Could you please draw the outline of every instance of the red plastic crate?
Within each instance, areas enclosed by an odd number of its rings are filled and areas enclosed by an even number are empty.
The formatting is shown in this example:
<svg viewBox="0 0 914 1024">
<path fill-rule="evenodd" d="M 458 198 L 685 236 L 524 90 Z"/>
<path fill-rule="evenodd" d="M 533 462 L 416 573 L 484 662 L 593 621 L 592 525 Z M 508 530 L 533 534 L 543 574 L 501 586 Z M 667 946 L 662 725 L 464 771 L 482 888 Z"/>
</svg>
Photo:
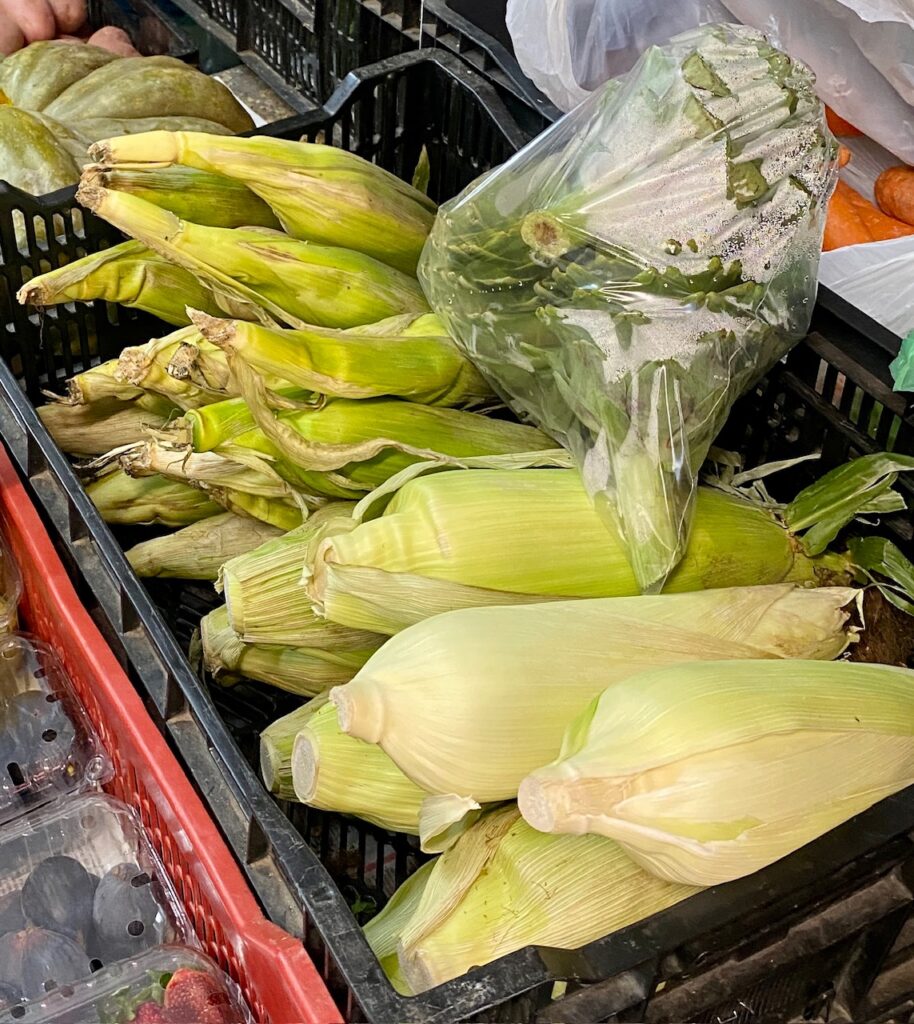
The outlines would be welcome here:
<svg viewBox="0 0 914 1024">
<path fill-rule="evenodd" d="M 25 589 L 20 611 L 23 627 L 55 647 L 114 764 L 115 775 L 107 790 L 137 810 L 168 871 L 207 952 L 238 982 L 256 1018 L 264 1024 L 338 1024 L 341 1016 L 302 943 L 265 918 L 219 832 L 141 700 L 78 597 L 58 555 L 7 454 L 0 445 L 0 517 L 5 535 L 20 568 Z"/>
</svg>

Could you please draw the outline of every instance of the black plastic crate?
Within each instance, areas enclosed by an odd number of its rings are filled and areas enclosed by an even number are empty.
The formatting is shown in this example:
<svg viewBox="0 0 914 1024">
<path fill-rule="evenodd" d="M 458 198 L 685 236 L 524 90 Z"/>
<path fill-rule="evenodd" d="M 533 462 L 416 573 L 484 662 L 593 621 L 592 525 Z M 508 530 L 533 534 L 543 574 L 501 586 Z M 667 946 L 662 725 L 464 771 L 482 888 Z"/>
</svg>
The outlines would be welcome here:
<svg viewBox="0 0 914 1024">
<path fill-rule="evenodd" d="M 784 1020 L 837 1007 L 851 1020 L 912 907 L 914 789 L 898 794 L 766 871 L 695 898 L 575 952 L 527 948 L 411 1000 L 397 996 L 383 977 L 349 906 L 379 908 L 422 859 L 415 842 L 352 819 L 275 802 L 265 792 L 252 765 L 259 730 L 288 708 L 291 698 L 256 684 L 206 689 L 185 656 L 195 623 L 216 600 L 206 585 L 153 581 L 145 588 L 130 570 L 117 540 L 93 508 L 68 462 L 46 434 L 28 399 L 40 402 L 40 389 L 147 337 L 150 328 L 134 317 L 113 326 L 106 308 L 86 308 L 97 334 L 74 348 L 59 344 L 77 318 L 74 308 L 46 318 L 39 344 L 7 334 L 4 353 L 14 367 L 0 366 L 0 430 L 81 585 L 81 594 L 194 780 L 272 918 L 303 938 L 348 1018 L 376 1023 L 478 1021 L 535 1022 Z M 424 144 L 430 153 L 432 195 L 443 199 L 513 152 L 524 139 L 492 89 L 447 53 L 408 54 L 351 76 L 324 111 L 269 128 L 270 133 L 340 144 L 409 178 Z M 755 461 L 823 451 L 822 464 L 799 466 L 783 484 L 789 489 L 850 456 L 888 446 L 914 453 L 914 417 L 890 387 L 883 346 L 869 322 L 846 323 L 834 309 L 819 306 L 812 333 L 768 379 L 743 399 L 722 440 Z M 70 196 L 14 199 L 27 216 L 58 217 L 72 225 Z M 885 522 L 912 552 L 910 517 L 897 515 Z M 0 228 L 4 246 L 12 229 L 10 192 Z M 564 998 L 552 1000 L 556 981 L 566 982 Z M 102 229 L 87 219 L 86 238 Z"/>
<path fill-rule="evenodd" d="M 456 54 L 496 86 L 515 118 L 529 134 L 536 134 L 561 114 L 523 74 L 512 53 L 505 45 L 441 0 L 173 0 L 181 8 L 231 48 L 290 105 L 303 112 L 326 100 L 350 71 L 385 58 L 424 47 L 437 47 Z"/>
</svg>

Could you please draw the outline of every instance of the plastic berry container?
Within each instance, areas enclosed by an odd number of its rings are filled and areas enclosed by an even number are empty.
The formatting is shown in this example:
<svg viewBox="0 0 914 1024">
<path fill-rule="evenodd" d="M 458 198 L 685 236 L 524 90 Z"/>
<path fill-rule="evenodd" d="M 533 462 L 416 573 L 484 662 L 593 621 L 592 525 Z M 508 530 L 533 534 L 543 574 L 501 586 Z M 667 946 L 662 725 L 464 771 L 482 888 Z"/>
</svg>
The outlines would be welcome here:
<svg viewBox="0 0 914 1024">
<path fill-rule="evenodd" d="M 187 947 L 159 946 L 141 955 L 103 968 L 84 981 L 61 986 L 43 997 L 28 1004 L 17 1004 L 0 1013 L 0 1024 L 158 1024 L 254 1024 L 235 984 L 205 955 Z"/>
<path fill-rule="evenodd" d="M 55 652 L 40 640 L 21 634 L 0 635 L 0 826 L 60 796 L 97 787 L 112 778 L 112 765 Z"/>
<path fill-rule="evenodd" d="M 88 978 L 107 965 L 135 957 L 162 943 L 198 944 L 190 924 L 156 853 L 149 844 L 134 811 L 105 794 L 78 795 L 10 823 L 0 830 L 0 1008 L 27 1005 L 54 991 Z"/>
<path fill-rule="evenodd" d="M 10 548 L 5 538 L 0 532 L 0 634 L 13 633 L 18 627 L 18 606 L 22 596 L 23 585 L 20 571 Z"/>
</svg>

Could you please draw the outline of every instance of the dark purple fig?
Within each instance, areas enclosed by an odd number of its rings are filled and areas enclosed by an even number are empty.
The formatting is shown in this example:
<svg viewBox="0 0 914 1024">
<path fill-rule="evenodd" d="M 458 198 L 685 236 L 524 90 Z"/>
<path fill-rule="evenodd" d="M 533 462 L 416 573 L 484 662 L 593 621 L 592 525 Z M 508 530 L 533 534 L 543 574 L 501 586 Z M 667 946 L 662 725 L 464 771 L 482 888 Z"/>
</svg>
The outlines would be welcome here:
<svg viewBox="0 0 914 1024">
<path fill-rule="evenodd" d="M 18 932 L 12 932 L 0 937 L 0 986 L 6 986 L 19 992 L 22 998 L 30 999 L 37 998 L 54 987 L 76 981 L 90 974 L 90 962 L 85 952 L 70 938 L 42 928 L 30 927 Z"/>
<path fill-rule="evenodd" d="M 167 929 L 167 919 L 155 896 L 150 876 L 133 863 L 122 863 L 111 869 L 100 881 L 96 890 L 93 909 L 94 941 L 93 951 L 96 957 L 106 963 L 132 956 L 165 940 Z"/>
<path fill-rule="evenodd" d="M 28 923 L 21 907 L 21 890 L 16 889 L 0 898 L 0 935 L 24 929 Z"/>
<path fill-rule="evenodd" d="M 22 911 L 33 924 L 68 936 L 84 944 L 91 928 L 96 881 L 80 862 L 69 856 L 52 856 L 39 863 L 33 870 L 23 886 L 21 898 Z"/>
</svg>

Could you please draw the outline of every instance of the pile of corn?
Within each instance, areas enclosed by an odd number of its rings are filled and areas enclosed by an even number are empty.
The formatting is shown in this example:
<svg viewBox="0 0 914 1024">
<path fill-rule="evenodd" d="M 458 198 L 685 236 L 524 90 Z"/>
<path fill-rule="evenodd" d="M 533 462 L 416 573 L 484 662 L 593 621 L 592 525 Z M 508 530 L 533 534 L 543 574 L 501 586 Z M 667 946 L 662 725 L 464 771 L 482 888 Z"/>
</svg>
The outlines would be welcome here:
<svg viewBox="0 0 914 1024">
<path fill-rule="evenodd" d="M 97 144 L 79 198 L 133 240 L 29 282 L 20 298 L 39 305 L 104 298 L 154 312 L 178 329 L 79 375 L 40 415 L 63 449 L 82 460 L 90 495 L 108 522 L 179 528 L 133 547 L 127 555 L 140 575 L 210 579 L 225 601 L 200 624 L 205 663 L 214 677 L 255 679 L 302 696 L 302 705 L 262 733 L 261 760 L 264 783 L 277 796 L 416 836 L 429 859 L 366 927 L 366 937 L 398 991 L 418 993 L 528 944 L 574 948 L 672 905 L 703 887 L 733 879 L 770 864 L 914 779 L 914 673 L 892 666 L 835 661 L 859 638 L 859 585 L 879 573 L 884 595 L 910 611 L 911 568 L 896 549 L 872 537 L 844 551 L 829 546 L 854 514 L 903 508 L 892 483 L 914 460 L 874 455 L 836 470 L 784 508 L 762 507 L 728 489 L 701 488 L 689 547 L 661 596 L 641 596 L 620 538 L 609 532 L 555 442 L 532 427 L 494 416 L 496 397 L 427 307 L 414 271 L 436 211 L 424 194 L 355 156 L 315 144 L 157 132 Z"/>
</svg>

